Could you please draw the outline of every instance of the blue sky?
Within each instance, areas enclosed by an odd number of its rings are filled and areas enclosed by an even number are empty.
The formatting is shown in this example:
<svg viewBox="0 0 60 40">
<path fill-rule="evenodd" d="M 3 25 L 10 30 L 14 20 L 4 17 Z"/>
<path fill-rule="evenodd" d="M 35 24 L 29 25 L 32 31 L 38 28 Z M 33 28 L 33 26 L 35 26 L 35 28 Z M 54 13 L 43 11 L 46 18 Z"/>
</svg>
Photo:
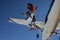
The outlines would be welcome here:
<svg viewBox="0 0 60 40">
<path fill-rule="evenodd" d="M 35 12 L 36 14 L 36 18 L 39 22 L 40 21 L 44 22 L 45 21 L 45 17 L 47 13 L 49 8 L 52 1 L 53 0 L 0 0 L 0 40 L 38 40 L 42 40 L 42 33 L 38 33 L 40 34 L 40 38 L 37 39 L 36 36 L 36 34 L 37 32 L 33 30 L 34 31 L 29 31 L 27 27 L 27 26 L 16 24 L 15 23 L 13 24 L 9 22 L 8 23 L 8 18 L 13 18 L 24 19 L 26 17 L 20 14 L 27 12 L 25 11 L 27 11 L 26 7 L 28 2 L 33 3 L 35 7 L 38 6 L 38 8 Z M 58 40 L 58 36 L 54 34 L 51 38 L 51 40 Z M 58 30 L 57 31 L 60 35 L 60 30 Z"/>
</svg>

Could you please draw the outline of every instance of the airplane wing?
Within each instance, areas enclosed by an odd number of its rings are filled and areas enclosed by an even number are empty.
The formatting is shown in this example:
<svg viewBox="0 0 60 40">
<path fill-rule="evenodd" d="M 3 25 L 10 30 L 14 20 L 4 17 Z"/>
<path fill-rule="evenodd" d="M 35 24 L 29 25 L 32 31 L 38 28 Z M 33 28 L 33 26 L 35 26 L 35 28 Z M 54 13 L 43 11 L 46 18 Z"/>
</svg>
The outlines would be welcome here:
<svg viewBox="0 0 60 40">
<path fill-rule="evenodd" d="M 55 0 L 52 8 L 49 14 L 47 23 L 46 24 L 44 27 L 45 27 L 43 32 L 42 39 L 43 40 L 49 40 L 49 39 L 55 31 L 57 27 L 58 30 L 60 26 L 60 24 L 58 24 L 58 22 L 60 14 L 60 0 Z M 58 28 L 58 26 L 59 26 L 59 27 Z"/>
<path fill-rule="evenodd" d="M 15 23 L 23 25 L 27 25 L 28 27 L 28 21 L 27 20 L 19 19 L 12 18 L 8 18 L 8 21 L 12 23 Z M 40 28 L 44 28 L 44 23 L 39 21 L 34 22 L 36 23 L 36 26 L 37 24 Z"/>
<path fill-rule="evenodd" d="M 8 18 L 8 21 L 12 23 L 15 23 L 23 25 L 28 25 L 28 21 L 23 19 L 18 19 L 12 18 Z M 44 28 L 44 23 L 40 21 L 36 21 L 36 26 L 37 24 L 40 28 Z M 59 23 L 57 28 L 55 29 L 60 29 L 60 23 Z"/>
<path fill-rule="evenodd" d="M 15 23 L 24 25 L 28 25 L 28 21 L 27 20 L 19 19 L 12 18 L 8 18 L 8 21 L 12 23 Z"/>
</svg>

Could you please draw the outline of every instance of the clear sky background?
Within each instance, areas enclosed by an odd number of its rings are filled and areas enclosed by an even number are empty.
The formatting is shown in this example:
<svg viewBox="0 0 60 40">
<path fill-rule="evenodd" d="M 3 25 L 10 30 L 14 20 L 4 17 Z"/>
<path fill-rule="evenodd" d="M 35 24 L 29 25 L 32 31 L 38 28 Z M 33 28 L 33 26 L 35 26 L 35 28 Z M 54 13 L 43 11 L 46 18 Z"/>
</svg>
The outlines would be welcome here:
<svg viewBox="0 0 60 40">
<path fill-rule="evenodd" d="M 0 40 L 38 40 L 42 40 L 42 33 L 40 31 L 39 36 L 41 36 L 37 39 L 36 36 L 37 32 L 35 30 L 31 31 L 28 30 L 27 26 L 16 24 L 15 23 L 13 24 L 9 22 L 8 23 L 8 18 L 12 18 L 23 19 L 26 17 L 21 14 L 24 13 L 28 10 L 26 8 L 28 2 L 29 4 L 29 2 L 34 4 L 35 8 L 37 5 L 38 9 L 34 12 L 36 13 L 36 18 L 39 22 L 40 21 L 44 22 L 45 21 L 45 17 L 47 13 L 49 8 L 52 1 L 53 0 L 0 0 Z M 51 38 L 51 40 L 58 40 L 59 39 L 58 36 L 54 34 Z M 56 30 L 59 34 L 60 34 L 60 30 Z"/>
</svg>

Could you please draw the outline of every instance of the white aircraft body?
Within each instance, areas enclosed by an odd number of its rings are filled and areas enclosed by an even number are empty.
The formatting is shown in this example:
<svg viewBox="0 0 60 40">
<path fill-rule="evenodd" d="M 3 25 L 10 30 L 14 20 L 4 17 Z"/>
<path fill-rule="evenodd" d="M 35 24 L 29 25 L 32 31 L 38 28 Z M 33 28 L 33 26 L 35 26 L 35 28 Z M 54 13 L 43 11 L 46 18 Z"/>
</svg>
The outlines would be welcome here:
<svg viewBox="0 0 60 40">
<path fill-rule="evenodd" d="M 60 13 L 60 0 L 54 0 L 54 2 L 51 10 L 48 17 L 48 20 L 44 27 L 45 27 L 43 33 L 43 34 L 42 38 L 43 36 L 42 40 L 49 40 L 49 39 L 54 32 L 55 32 L 56 28 L 58 28 L 59 30 L 60 24 L 57 22 L 59 21 Z"/>
<path fill-rule="evenodd" d="M 46 40 L 49 39 L 50 36 L 54 33 L 56 29 L 60 29 L 60 23 L 58 23 L 58 21 L 60 17 L 60 3 L 59 5 L 60 0 L 55 0 L 55 1 L 51 10 L 49 14 L 48 19 L 45 25 L 44 22 L 36 21 L 35 24 L 36 22 L 36 26 L 37 24 L 39 28 L 43 28 L 44 29 L 42 37 L 42 40 Z M 9 18 L 8 21 L 12 23 L 22 24 L 23 25 L 27 25 L 28 28 L 28 21 L 23 19 L 21 19 Z"/>
</svg>

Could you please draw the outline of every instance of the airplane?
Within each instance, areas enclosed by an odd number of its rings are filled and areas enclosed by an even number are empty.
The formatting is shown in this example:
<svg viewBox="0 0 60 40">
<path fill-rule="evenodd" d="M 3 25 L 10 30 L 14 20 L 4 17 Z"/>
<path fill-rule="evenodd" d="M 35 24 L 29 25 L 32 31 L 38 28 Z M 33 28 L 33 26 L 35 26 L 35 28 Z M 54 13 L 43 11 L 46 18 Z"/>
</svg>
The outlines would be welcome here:
<svg viewBox="0 0 60 40">
<path fill-rule="evenodd" d="M 43 33 L 42 38 L 42 40 L 47 40 L 51 37 L 53 33 L 57 33 L 55 31 L 56 29 L 60 29 L 60 23 L 58 23 L 58 21 L 60 18 L 60 3 L 59 5 L 60 0 L 54 0 L 54 2 L 52 6 L 51 4 L 52 7 L 50 9 L 49 15 L 47 15 L 47 19 L 46 24 L 44 22 L 38 21 L 35 22 L 39 29 L 40 28 L 44 29 L 45 30 L 41 33 Z M 27 25 L 28 28 L 28 21 L 23 19 L 18 19 L 12 18 L 8 18 L 8 21 L 12 23 L 15 23 L 23 25 Z"/>
</svg>

